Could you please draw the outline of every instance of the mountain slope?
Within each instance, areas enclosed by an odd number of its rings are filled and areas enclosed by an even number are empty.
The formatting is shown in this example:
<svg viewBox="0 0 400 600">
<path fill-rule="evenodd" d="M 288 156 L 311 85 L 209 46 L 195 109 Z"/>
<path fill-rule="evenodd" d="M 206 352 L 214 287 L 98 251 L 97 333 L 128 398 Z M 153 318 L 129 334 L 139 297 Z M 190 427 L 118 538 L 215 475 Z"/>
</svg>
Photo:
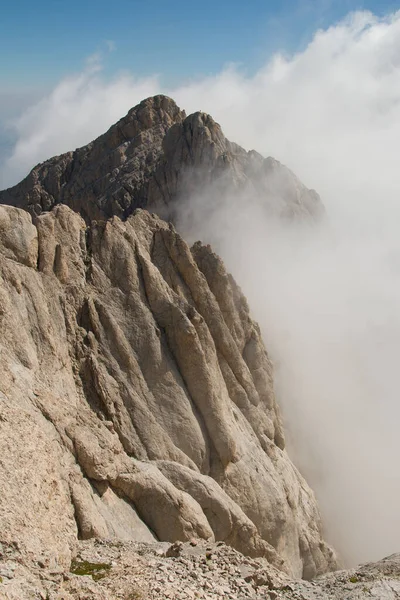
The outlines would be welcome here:
<svg viewBox="0 0 400 600">
<path fill-rule="evenodd" d="M 207 114 L 198 112 L 187 117 L 169 97 L 157 96 L 143 101 L 103 135 L 84 147 L 51 159 L 37 166 L 20 184 L 0 193 L 0 203 L 14 205 L 28 210 L 34 215 L 50 209 L 58 203 L 65 203 L 83 216 L 87 221 L 115 216 L 125 218 L 137 208 L 145 208 L 167 219 L 173 218 L 177 201 L 179 211 L 182 203 L 195 193 L 207 187 L 217 193 L 255 193 L 264 200 L 266 209 L 279 215 L 317 217 L 324 211 L 316 191 L 305 188 L 291 171 L 272 158 L 265 159 L 254 151 L 248 152 L 225 138 L 219 125 Z"/>
<path fill-rule="evenodd" d="M 285 452 L 284 434 L 273 388 L 273 370 L 257 324 L 253 322 L 243 294 L 216 254 L 198 242 L 190 248 L 172 226 L 138 205 L 174 217 L 192 194 L 206 185 L 217 192 L 220 184 L 233 193 L 253 188 L 265 194 L 265 208 L 273 214 L 317 218 L 322 210 L 318 196 L 305 188 L 284 166 L 228 142 L 215 122 L 202 112 L 186 117 L 169 98 L 157 97 L 144 101 L 104 135 L 85 147 L 39 164 L 21 184 L 0 194 L 0 253 L 0 458 L 0 500 L 1 538 L 7 546 L 14 545 L 28 561 L 39 561 L 48 567 L 68 567 L 79 539 L 93 538 L 140 541 L 205 539 L 223 541 L 247 555 L 265 558 L 279 569 L 307 579 L 336 567 L 335 553 L 325 542 L 314 495 Z"/>
</svg>

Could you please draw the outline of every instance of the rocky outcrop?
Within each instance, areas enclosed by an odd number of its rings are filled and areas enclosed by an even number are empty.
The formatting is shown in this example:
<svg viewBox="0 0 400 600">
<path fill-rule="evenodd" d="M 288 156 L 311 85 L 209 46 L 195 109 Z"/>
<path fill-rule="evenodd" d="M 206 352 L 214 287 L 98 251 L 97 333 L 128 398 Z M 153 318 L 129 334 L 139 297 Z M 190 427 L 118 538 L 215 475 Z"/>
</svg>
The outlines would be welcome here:
<svg viewBox="0 0 400 600">
<path fill-rule="evenodd" d="M 87 222 L 117 216 L 125 219 L 137 208 L 144 208 L 172 221 L 190 199 L 202 203 L 206 192 L 208 197 L 256 195 L 269 213 L 291 217 L 318 218 L 324 211 L 317 192 L 306 188 L 291 171 L 272 158 L 265 159 L 255 151 L 248 152 L 226 139 L 219 125 L 207 114 L 198 112 L 187 117 L 169 97 L 157 96 L 145 100 L 105 133 L 87 146 L 51 159 L 35 167 L 20 184 L 0 193 L 0 204 L 9 204 L 29 210 L 32 215 L 38 215 L 60 203 L 64 203 L 82 215 Z"/>
<path fill-rule="evenodd" d="M 143 210 L 135 211 L 125 222 L 118 218 L 87 225 L 81 216 L 62 204 L 36 217 L 34 225 L 27 212 L 8 206 L 0 207 L 0 356 L 2 375 L 0 382 L 0 514 L 2 542 L 49 568 L 68 568 L 78 539 L 99 538 L 181 541 L 197 538 L 223 541 L 253 557 L 263 557 L 279 569 L 307 579 L 337 566 L 334 554 L 323 540 L 319 515 L 314 495 L 285 452 L 282 425 L 274 395 L 272 367 L 256 324 L 252 321 L 244 295 L 211 249 L 198 243 L 190 249 L 172 226 Z"/>
</svg>

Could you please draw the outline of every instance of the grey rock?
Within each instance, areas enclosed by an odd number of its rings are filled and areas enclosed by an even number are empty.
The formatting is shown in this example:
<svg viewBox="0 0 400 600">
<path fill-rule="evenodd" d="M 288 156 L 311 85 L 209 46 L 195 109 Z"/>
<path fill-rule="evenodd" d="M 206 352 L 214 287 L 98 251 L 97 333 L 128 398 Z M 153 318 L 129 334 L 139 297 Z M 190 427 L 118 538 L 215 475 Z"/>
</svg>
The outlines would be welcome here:
<svg viewBox="0 0 400 600">
<path fill-rule="evenodd" d="M 7 600 L 26 600 L 34 598 L 53 598 L 57 600 L 114 600 L 126 598 L 147 600 L 201 598 L 205 600 L 216 600 L 220 598 L 260 600 L 276 599 L 297 600 L 361 600 L 367 598 L 375 598 L 381 600 L 394 600 L 399 597 L 399 585 L 400 565 L 399 554 L 373 564 L 360 566 L 356 569 L 331 573 L 308 582 L 291 579 L 266 561 L 258 571 L 253 564 L 254 576 L 251 584 L 246 582 L 241 574 L 242 566 L 249 560 L 228 546 L 220 547 L 199 542 L 202 552 L 193 555 L 193 548 L 188 544 L 181 544 L 178 556 L 160 553 L 159 543 L 146 544 L 105 542 L 98 539 L 79 542 L 71 569 L 61 572 L 18 563 L 12 578 L 5 578 L 0 584 L 0 595 Z M 235 562 L 239 567 L 237 574 L 227 573 L 223 565 Z M 212 549 L 213 560 L 203 560 L 208 547 Z"/>
<path fill-rule="evenodd" d="M 219 125 L 208 114 L 197 112 L 187 117 L 169 97 L 156 96 L 144 100 L 104 134 L 86 146 L 51 159 L 36 166 L 21 183 L 0 193 L 0 204 L 7 204 L 27 209 L 33 216 L 49 210 L 57 204 L 63 203 L 80 213 L 87 222 L 118 216 L 125 219 L 137 208 L 145 208 L 169 220 L 177 220 L 184 207 L 191 209 L 188 199 L 196 198 L 201 190 L 207 189 L 207 194 L 217 201 L 222 191 L 224 195 L 256 193 L 258 198 L 264 198 L 265 208 L 272 214 L 288 217 L 319 218 L 324 211 L 318 195 L 314 190 L 308 190 L 290 170 L 271 157 L 265 159 L 255 151 L 248 152 L 226 139 Z"/>
</svg>

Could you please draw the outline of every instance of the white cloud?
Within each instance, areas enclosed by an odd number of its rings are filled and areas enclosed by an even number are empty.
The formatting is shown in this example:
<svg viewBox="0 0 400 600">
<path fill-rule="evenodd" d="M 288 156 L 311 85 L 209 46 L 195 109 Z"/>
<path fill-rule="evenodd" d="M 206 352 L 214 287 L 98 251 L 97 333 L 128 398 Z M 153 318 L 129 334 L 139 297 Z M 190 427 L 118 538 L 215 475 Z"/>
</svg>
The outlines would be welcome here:
<svg viewBox="0 0 400 600">
<path fill-rule="evenodd" d="M 144 97 L 164 91 L 189 112 L 200 109 L 211 113 L 232 140 L 276 158 L 289 165 L 304 182 L 320 192 L 330 216 L 329 229 L 310 231 L 276 230 L 257 217 L 257 200 L 216 213 L 206 226 L 199 220 L 196 234 L 213 241 L 244 288 L 277 365 L 278 389 L 293 440 L 292 447 L 317 491 L 331 537 L 350 561 L 373 559 L 398 550 L 400 472 L 398 467 L 400 407 L 397 358 L 400 354 L 400 170 L 397 163 L 400 134 L 400 12 L 381 20 L 369 13 L 356 13 L 332 28 L 317 32 L 305 51 L 290 57 L 275 55 L 251 78 L 232 66 L 217 75 L 170 89 L 161 86 L 157 78 L 137 79 L 127 73 L 106 81 L 93 67 L 60 82 L 53 92 L 29 110 L 14 124 L 19 138 L 11 157 L 2 170 L 3 181 L 11 183 L 22 177 L 36 162 L 91 141 Z"/>
</svg>

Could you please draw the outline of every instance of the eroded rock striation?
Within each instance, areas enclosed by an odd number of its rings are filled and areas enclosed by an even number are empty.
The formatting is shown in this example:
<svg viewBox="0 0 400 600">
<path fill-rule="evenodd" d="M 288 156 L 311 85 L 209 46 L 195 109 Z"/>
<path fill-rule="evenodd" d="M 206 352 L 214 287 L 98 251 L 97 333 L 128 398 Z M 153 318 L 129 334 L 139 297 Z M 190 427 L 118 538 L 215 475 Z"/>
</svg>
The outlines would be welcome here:
<svg viewBox="0 0 400 600">
<path fill-rule="evenodd" d="M 36 555 L 49 551 L 59 562 L 69 562 L 76 537 L 114 537 L 125 539 L 187 540 L 193 537 L 222 540 L 251 556 L 267 556 L 272 563 L 299 576 L 310 577 L 335 566 L 335 556 L 321 538 L 321 525 L 314 495 L 286 455 L 281 421 L 273 390 L 272 368 L 257 326 L 251 319 L 245 297 L 211 249 L 198 243 L 191 250 L 172 226 L 140 209 L 123 222 L 117 217 L 88 227 L 81 217 L 63 204 L 38 217 L 34 226 L 27 211 L 2 206 L 0 220 L 7 232 L 0 244 L 1 409 L 0 418 L 1 493 L 2 539 L 15 540 Z"/>
<path fill-rule="evenodd" d="M 260 557 L 281 571 L 307 579 L 337 567 L 335 554 L 323 539 L 320 517 L 313 492 L 287 456 L 279 410 L 274 395 L 272 365 L 241 290 L 212 249 L 197 242 L 190 248 L 172 226 L 141 206 L 172 215 L 186 195 L 205 177 L 214 185 L 228 178 L 232 189 L 260 185 L 269 199 L 275 183 L 271 173 L 283 170 L 288 189 L 284 194 L 281 214 L 320 214 L 319 198 L 279 164 L 228 142 L 215 122 L 202 112 L 187 117 L 169 98 L 157 97 L 144 101 L 104 135 L 86 147 L 42 163 L 17 187 L 0 193 L 0 267 L 0 501 L 1 541 L 45 568 L 69 568 L 78 541 L 92 538 L 147 542 L 200 539 L 223 542 L 252 558 Z"/>
</svg>

